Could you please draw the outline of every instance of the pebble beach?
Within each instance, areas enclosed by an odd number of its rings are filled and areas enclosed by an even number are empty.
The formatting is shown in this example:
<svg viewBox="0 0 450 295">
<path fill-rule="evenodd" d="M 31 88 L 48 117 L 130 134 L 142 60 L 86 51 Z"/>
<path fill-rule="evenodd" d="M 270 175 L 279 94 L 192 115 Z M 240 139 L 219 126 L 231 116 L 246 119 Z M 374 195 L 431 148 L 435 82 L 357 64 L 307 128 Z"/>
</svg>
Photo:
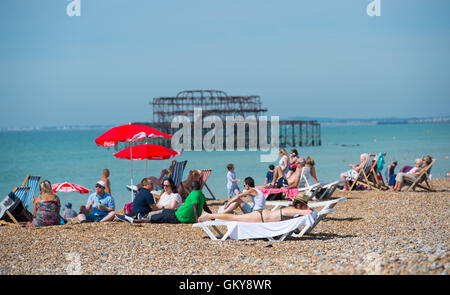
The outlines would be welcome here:
<svg viewBox="0 0 450 295">
<path fill-rule="evenodd" d="M 0 226 L 0 275 L 80 274 L 113 275 L 119 274 L 210 275 L 265 275 L 328 274 L 447 275 L 450 269 L 449 250 L 450 178 L 432 179 L 433 185 L 438 192 L 426 192 L 419 189 L 415 192 L 357 191 L 348 192 L 336 191 L 331 198 L 348 197 L 338 204 L 336 210 L 319 223 L 311 233 L 299 238 L 291 237 L 282 242 L 263 239 L 212 241 L 201 228 L 194 228 L 189 224 L 172 225 L 154 224 L 133 224 L 117 221 L 105 223 L 70 223 L 59 226 L 36 228 L 13 226 Z M 207 201 L 214 213 L 224 201 Z"/>
</svg>

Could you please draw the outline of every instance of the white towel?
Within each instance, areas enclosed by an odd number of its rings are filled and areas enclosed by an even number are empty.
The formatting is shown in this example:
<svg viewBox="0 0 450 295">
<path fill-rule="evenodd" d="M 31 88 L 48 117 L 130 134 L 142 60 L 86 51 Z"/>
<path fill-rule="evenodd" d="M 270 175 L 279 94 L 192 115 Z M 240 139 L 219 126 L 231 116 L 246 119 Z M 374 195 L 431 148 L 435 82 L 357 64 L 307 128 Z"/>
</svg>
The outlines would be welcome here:
<svg viewBox="0 0 450 295">
<path fill-rule="evenodd" d="M 229 238 L 235 240 L 257 238 L 262 238 L 273 237 L 287 233 L 296 229 L 301 226 L 312 226 L 317 219 L 317 211 L 314 210 L 312 214 L 287 220 L 276 222 L 255 223 L 249 222 L 227 222 L 227 227 L 229 232 L 231 232 Z"/>
</svg>

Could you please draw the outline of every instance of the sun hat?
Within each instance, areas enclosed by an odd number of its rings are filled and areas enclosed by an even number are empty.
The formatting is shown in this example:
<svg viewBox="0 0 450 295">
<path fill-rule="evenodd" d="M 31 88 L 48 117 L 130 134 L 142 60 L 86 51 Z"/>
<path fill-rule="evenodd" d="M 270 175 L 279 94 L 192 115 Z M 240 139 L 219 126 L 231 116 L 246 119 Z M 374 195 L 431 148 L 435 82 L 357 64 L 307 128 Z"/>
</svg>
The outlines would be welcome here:
<svg viewBox="0 0 450 295">
<path fill-rule="evenodd" d="M 299 203 L 300 203 L 300 202 L 305 204 L 306 206 L 309 200 L 309 196 L 304 193 L 299 193 L 293 200 L 292 205 L 295 206 Z"/>
<path fill-rule="evenodd" d="M 106 187 L 106 183 L 104 181 L 100 180 L 95 184 L 102 186 L 104 189 Z"/>
</svg>

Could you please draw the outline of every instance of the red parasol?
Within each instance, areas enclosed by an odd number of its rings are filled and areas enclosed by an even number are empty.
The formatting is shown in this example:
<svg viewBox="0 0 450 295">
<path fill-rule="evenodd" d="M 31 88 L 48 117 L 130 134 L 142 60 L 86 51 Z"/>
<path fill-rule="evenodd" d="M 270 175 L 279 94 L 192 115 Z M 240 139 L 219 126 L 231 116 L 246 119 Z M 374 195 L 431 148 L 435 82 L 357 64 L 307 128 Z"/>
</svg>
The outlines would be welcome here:
<svg viewBox="0 0 450 295">
<path fill-rule="evenodd" d="M 130 147 L 123 150 L 114 154 L 115 157 L 123 159 L 129 159 L 138 160 L 142 160 L 146 159 L 151 160 L 163 160 L 178 156 L 183 152 L 178 152 L 173 150 L 166 147 L 161 146 L 152 144 L 143 144 L 132 147 L 132 154 Z"/>
<path fill-rule="evenodd" d="M 132 147 L 132 143 L 138 141 L 143 141 L 146 137 L 154 138 L 161 137 L 168 138 L 172 138 L 172 134 L 171 136 L 151 127 L 145 125 L 135 124 L 131 124 L 122 125 L 112 128 L 101 135 L 95 141 L 98 146 L 111 147 L 116 146 L 118 142 L 130 142 L 130 152 L 131 154 L 135 151 Z M 133 186 L 133 169 L 132 165 L 133 157 L 131 157 L 130 165 L 131 167 L 131 186 Z M 133 201 L 133 193 L 131 190 L 131 198 Z"/>
<path fill-rule="evenodd" d="M 78 192 L 81 194 L 86 194 L 90 192 L 90 190 L 84 187 L 77 184 L 70 183 L 66 182 L 62 183 L 57 183 L 52 185 L 52 188 L 53 192 L 65 192 L 63 193 L 72 192 Z"/>
<path fill-rule="evenodd" d="M 172 138 L 172 134 L 171 136 L 151 127 L 145 125 L 135 124 L 127 124 L 125 125 L 121 125 L 110 129 L 98 137 L 95 141 L 98 146 L 111 147 L 116 146 L 118 142 L 130 142 L 141 141 L 148 137 L 152 138 L 161 137 L 168 138 Z"/>
</svg>

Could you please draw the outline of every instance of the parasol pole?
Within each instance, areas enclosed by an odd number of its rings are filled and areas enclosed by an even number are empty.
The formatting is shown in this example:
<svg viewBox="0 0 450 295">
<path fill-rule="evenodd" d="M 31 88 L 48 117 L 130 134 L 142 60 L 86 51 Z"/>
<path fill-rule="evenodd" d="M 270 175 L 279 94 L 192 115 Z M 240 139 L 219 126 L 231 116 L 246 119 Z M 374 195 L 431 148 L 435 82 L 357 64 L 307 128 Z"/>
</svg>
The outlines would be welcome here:
<svg viewBox="0 0 450 295">
<path fill-rule="evenodd" d="M 134 198 L 133 197 L 133 173 L 132 160 L 133 162 L 132 153 L 132 142 L 130 142 L 130 157 L 131 173 L 131 200 L 132 202 Z"/>
</svg>

